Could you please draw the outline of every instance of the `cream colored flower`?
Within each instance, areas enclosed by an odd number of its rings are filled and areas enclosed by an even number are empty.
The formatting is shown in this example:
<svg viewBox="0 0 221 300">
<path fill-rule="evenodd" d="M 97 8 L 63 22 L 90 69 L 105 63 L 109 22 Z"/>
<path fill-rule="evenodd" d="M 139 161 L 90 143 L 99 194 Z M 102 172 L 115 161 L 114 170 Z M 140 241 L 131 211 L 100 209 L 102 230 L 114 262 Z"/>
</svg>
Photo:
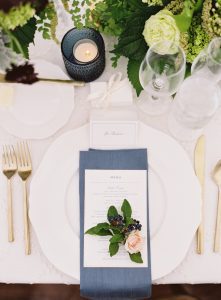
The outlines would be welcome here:
<svg viewBox="0 0 221 300">
<path fill-rule="evenodd" d="M 179 45 L 180 37 L 180 32 L 173 17 L 172 13 L 167 10 L 163 10 L 158 13 L 157 14 L 152 16 L 146 21 L 143 33 L 145 40 L 150 47 L 155 44 L 161 42 L 162 42 L 166 41 L 170 43 L 162 43 L 159 47 L 159 49 L 155 49 L 160 53 L 164 53 L 171 54 L 177 51 L 171 47 L 171 43 L 176 43 L 174 44 Z"/>
<path fill-rule="evenodd" d="M 137 253 L 141 251 L 143 247 L 143 237 L 141 235 L 140 231 L 136 230 L 133 230 L 129 235 L 126 241 L 125 246 L 126 251 L 130 253 L 131 254 Z"/>
<path fill-rule="evenodd" d="M 147 3 L 149 6 L 160 5 L 160 6 L 164 4 L 163 3 L 162 0 L 142 0 L 143 3 Z"/>
</svg>

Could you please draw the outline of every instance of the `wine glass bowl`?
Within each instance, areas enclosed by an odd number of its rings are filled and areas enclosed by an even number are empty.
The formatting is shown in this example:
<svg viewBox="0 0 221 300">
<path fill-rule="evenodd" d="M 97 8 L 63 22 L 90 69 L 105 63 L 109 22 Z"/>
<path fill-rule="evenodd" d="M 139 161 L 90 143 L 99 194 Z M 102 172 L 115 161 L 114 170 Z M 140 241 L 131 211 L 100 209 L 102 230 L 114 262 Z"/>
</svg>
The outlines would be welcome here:
<svg viewBox="0 0 221 300">
<path fill-rule="evenodd" d="M 202 76 L 207 77 L 213 80 L 218 81 L 221 79 L 221 38 L 217 37 L 212 40 L 208 46 L 208 47 L 203 50 L 195 59 L 192 65 L 191 69 L 191 73 L 194 75 L 198 75 Z"/>
<path fill-rule="evenodd" d="M 209 56 L 208 63 L 208 67 L 213 74 L 220 75 L 221 73 L 221 38 L 214 38 L 209 45 L 208 50 Z"/>
<path fill-rule="evenodd" d="M 220 105 L 219 94 L 219 90 L 215 82 L 212 81 L 207 78 L 193 75 L 195 76 L 191 76 L 184 81 L 175 97 L 169 117 L 168 121 L 169 129 L 170 133 L 177 139 L 183 141 L 191 141 L 197 139 L 202 133 L 202 129 L 209 123 L 216 113 Z"/>
<path fill-rule="evenodd" d="M 171 96 L 176 92 L 184 79 L 185 73 L 186 61 L 184 51 L 177 45 L 168 41 L 162 41 L 152 46 L 148 51 L 144 59 L 141 64 L 139 72 L 139 76 L 140 82 L 143 88 L 147 93 L 148 97 L 144 100 L 141 100 L 139 104 L 140 108 L 146 112 L 152 115 L 157 115 L 165 112 L 169 108 Z"/>
</svg>

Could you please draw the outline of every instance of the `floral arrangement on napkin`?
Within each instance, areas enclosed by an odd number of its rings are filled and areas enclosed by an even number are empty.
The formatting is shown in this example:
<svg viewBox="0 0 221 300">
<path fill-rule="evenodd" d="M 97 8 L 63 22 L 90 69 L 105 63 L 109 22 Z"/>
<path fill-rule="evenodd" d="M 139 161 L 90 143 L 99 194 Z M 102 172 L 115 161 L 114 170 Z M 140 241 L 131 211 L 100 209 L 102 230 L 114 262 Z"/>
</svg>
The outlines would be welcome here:
<svg viewBox="0 0 221 300">
<path fill-rule="evenodd" d="M 128 76 L 139 96 L 142 89 L 139 80 L 139 67 L 148 49 L 148 47 L 161 40 L 168 40 L 179 43 L 186 53 L 188 66 L 190 66 L 194 59 L 204 47 L 206 47 L 213 37 L 221 36 L 221 0 L 124 0 L 90 0 L 90 6 L 87 11 L 85 17 L 86 26 L 93 27 L 104 33 L 112 36 L 116 36 L 118 40 L 112 52 L 114 54 L 113 59 L 113 66 L 116 66 L 119 58 L 122 56 L 128 57 Z M 80 7 L 81 1 L 76 1 Z"/>
<path fill-rule="evenodd" d="M 132 218 L 132 209 L 130 203 L 125 199 L 122 204 L 121 209 L 123 216 L 119 214 L 115 206 L 110 206 L 108 210 L 107 217 L 108 222 L 100 223 L 86 231 L 86 234 L 102 236 L 106 236 L 110 235 L 111 237 L 109 241 L 109 253 L 111 257 L 117 254 L 121 245 L 124 245 L 125 249 L 128 253 L 131 260 L 136 263 L 143 263 L 141 252 L 143 244 L 143 238 L 140 233 L 142 226 L 139 221 Z"/>
</svg>

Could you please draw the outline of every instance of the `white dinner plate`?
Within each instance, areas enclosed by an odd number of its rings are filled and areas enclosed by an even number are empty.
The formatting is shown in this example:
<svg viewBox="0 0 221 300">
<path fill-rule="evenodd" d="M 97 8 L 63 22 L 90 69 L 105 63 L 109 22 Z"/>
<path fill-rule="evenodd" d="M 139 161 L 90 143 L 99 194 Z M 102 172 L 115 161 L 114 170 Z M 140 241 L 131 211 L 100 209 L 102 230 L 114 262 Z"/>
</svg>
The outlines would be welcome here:
<svg viewBox="0 0 221 300">
<path fill-rule="evenodd" d="M 74 87 L 69 85 L 54 83 L 38 82 L 32 85 L 22 84 L 7 84 L 7 87 L 12 90 L 12 97 L 10 105 L 0 107 L 0 126 L 2 127 L 11 134 L 18 137 L 26 139 L 41 139 L 46 138 L 52 135 L 67 123 L 74 108 Z M 0 90 L 2 86 L 0 83 Z M 4 83 L 4 89 L 6 86 Z"/>
<path fill-rule="evenodd" d="M 180 145 L 173 139 L 161 132 L 139 123 L 138 148 L 148 148 L 149 174 L 150 229 L 151 233 L 151 248 L 152 278 L 155 280 L 167 274 L 177 267 L 185 257 L 196 230 L 200 222 L 201 212 L 200 187 L 189 159 Z M 79 265 L 79 204 L 78 185 L 79 176 L 78 172 L 79 162 L 79 150 L 85 150 L 89 148 L 89 126 L 87 125 L 78 129 L 68 132 L 56 140 L 49 149 L 35 175 L 32 180 L 30 192 L 30 218 L 37 235 L 43 251 L 51 263 L 60 270 L 78 280 L 80 276 Z"/>
</svg>

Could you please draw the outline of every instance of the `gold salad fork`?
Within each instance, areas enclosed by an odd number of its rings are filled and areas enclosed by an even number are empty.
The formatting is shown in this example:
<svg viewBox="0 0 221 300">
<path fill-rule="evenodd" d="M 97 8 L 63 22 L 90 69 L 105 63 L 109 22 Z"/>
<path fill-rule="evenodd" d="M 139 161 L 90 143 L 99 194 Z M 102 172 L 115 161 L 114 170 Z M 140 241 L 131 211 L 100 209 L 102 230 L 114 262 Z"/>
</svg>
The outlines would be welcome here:
<svg viewBox="0 0 221 300">
<path fill-rule="evenodd" d="M 18 169 L 18 173 L 22 181 L 23 189 L 23 200 L 24 220 L 24 226 L 25 246 L 25 254 L 27 255 L 31 254 L 30 234 L 29 225 L 29 217 L 28 213 L 29 205 L 28 201 L 27 184 L 27 180 L 31 174 L 32 172 L 32 166 L 30 153 L 27 142 L 21 142 L 17 144 L 17 151 Z"/>
<path fill-rule="evenodd" d="M 13 243 L 14 239 L 13 220 L 12 196 L 12 192 L 11 179 L 17 171 L 17 162 L 14 148 L 11 146 L 4 145 L 3 147 L 2 160 L 2 169 L 3 173 L 7 178 L 7 190 L 8 214 L 7 212 L 8 218 L 8 241 Z"/>
</svg>

